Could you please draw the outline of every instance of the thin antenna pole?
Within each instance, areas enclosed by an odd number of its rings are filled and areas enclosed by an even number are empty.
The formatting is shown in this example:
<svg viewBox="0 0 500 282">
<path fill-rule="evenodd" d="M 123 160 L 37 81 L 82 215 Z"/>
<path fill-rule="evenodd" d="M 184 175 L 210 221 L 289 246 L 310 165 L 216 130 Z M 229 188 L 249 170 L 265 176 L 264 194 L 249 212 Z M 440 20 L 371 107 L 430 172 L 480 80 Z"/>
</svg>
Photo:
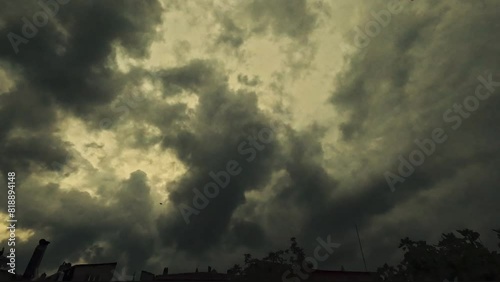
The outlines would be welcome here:
<svg viewBox="0 0 500 282">
<path fill-rule="evenodd" d="M 355 226 L 357 235 L 360 248 L 361 252 L 364 265 L 366 273 L 367 272 L 368 272 L 365 259 L 363 250 L 359 234 L 358 229 L 356 224 Z"/>
</svg>

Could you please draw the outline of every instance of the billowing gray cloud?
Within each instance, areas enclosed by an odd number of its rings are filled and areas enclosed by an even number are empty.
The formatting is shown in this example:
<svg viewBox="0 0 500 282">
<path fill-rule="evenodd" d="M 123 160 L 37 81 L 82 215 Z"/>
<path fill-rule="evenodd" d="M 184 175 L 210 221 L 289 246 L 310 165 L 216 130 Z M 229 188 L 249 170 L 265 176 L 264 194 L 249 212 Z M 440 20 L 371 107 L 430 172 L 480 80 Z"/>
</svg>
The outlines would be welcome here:
<svg viewBox="0 0 500 282">
<path fill-rule="evenodd" d="M 274 165 L 273 157 L 276 153 L 276 143 L 266 144 L 263 152 L 258 152 L 249 145 L 247 139 L 255 137 L 261 129 L 269 127 L 268 119 L 257 107 L 257 99 L 254 93 L 241 91 L 235 93 L 229 90 L 224 73 L 211 61 L 194 61 L 185 66 L 165 71 L 163 75 L 166 89 L 175 86 L 190 90 L 197 95 L 199 100 L 194 116 L 185 127 L 176 132 L 166 131 L 162 146 L 174 149 L 178 158 L 191 170 L 175 183 L 167 184 L 170 195 L 169 199 L 176 207 L 182 204 L 193 206 L 193 187 L 203 191 L 205 185 L 213 180 L 209 177 L 209 173 L 225 170 L 229 161 L 237 161 L 243 172 L 239 175 L 232 177 L 228 186 L 220 190 L 219 195 L 198 215 L 192 216 L 190 225 L 186 225 L 180 211 L 175 211 L 159 218 L 158 222 L 162 231 L 170 236 L 165 239 L 167 244 L 173 244 L 184 250 L 191 252 L 201 252 L 217 244 L 224 233 L 228 231 L 228 224 L 235 209 L 245 201 L 244 191 L 257 189 L 268 181 Z M 243 141 L 247 144 L 240 147 Z"/>
<path fill-rule="evenodd" d="M 1 96 L 2 104 L 0 114 L 4 119 L 0 134 L 2 141 L 2 154 L 13 151 L 22 152 L 21 146 L 29 147 L 27 152 L 34 161 L 46 163 L 66 153 L 57 138 L 49 136 L 57 131 L 53 124 L 56 120 L 56 111 L 57 107 L 81 117 L 88 116 L 97 106 L 109 103 L 121 90 L 120 82 L 122 75 L 113 70 L 113 48 L 118 43 L 133 57 L 144 56 L 147 52 L 147 44 L 153 37 L 151 30 L 160 21 L 161 7 L 158 2 L 138 3 L 131 3 L 121 7 L 119 13 L 115 8 L 116 2 L 102 3 L 92 3 L 80 1 L 74 1 L 64 5 L 54 1 L 50 8 L 54 14 L 45 25 L 35 26 L 37 14 L 49 14 L 43 10 L 48 8 L 35 3 L 19 5 L 6 2 L 7 7 L 0 12 L 6 19 L 0 30 L 0 37 L 7 38 L 13 35 L 29 37 L 28 41 L 16 45 L 17 41 L 5 40 L 0 41 L 0 59 L 3 65 L 16 79 L 16 87 Z M 9 141 L 5 140 L 14 128 L 32 131 L 33 136 L 22 136 L 23 140 Z M 30 139 L 37 138 L 39 134 L 43 134 L 45 140 L 54 139 L 50 149 L 42 145 L 30 146 Z M 45 154 L 48 159 L 35 159 Z M 9 165 L 5 164 L 1 171 L 5 172 Z M 48 152 L 52 152 L 57 155 L 51 158 Z M 10 164 L 10 169 L 18 168 L 14 164 Z M 7 145 L 14 142 L 19 145 Z M 17 149 L 8 146 L 17 146 Z"/>
<path fill-rule="evenodd" d="M 111 195 L 113 200 L 111 205 L 107 205 L 104 200 L 91 195 L 89 193 L 63 187 L 53 183 L 44 186 L 29 182 L 24 183 L 18 190 L 19 195 L 18 200 L 18 219 L 22 226 L 37 230 L 37 235 L 52 239 L 51 244 L 44 262 L 45 267 L 54 267 L 65 261 L 76 261 L 81 258 L 92 261 L 96 259 L 112 261 L 120 260 L 131 265 L 141 266 L 145 264 L 154 246 L 150 238 L 155 234 L 151 224 L 151 210 L 152 200 L 150 196 L 145 173 L 138 171 L 131 174 L 129 179 L 122 182 L 116 191 Z M 27 253 L 31 252 L 30 247 L 36 245 L 37 238 L 32 238 L 25 246 L 17 247 Z M 20 265 L 24 265 L 32 254 L 20 258 Z"/>
<path fill-rule="evenodd" d="M 367 223 L 367 228 L 378 230 L 368 240 L 373 243 L 369 250 L 371 261 L 379 261 L 382 248 L 395 248 L 393 242 L 406 234 L 419 238 L 436 239 L 437 233 L 472 226 L 488 236 L 489 231 L 495 224 L 493 207 L 487 203 L 483 205 L 476 202 L 475 198 L 488 199 L 499 197 L 496 188 L 498 181 L 487 172 L 495 170 L 500 156 L 494 145 L 499 136 L 497 122 L 500 117 L 495 109 L 500 101 L 495 91 L 485 102 L 476 98 L 479 103 L 477 110 L 468 110 L 472 98 L 466 98 L 475 95 L 478 85 L 484 85 L 477 77 L 482 76 L 486 79 L 490 73 L 494 81 L 498 81 L 500 62 L 495 54 L 500 42 L 497 36 L 500 25 L 494 23 L 498 15 L 498 4 L 490 0 L 482 3 L 476 2 L 461 6 L 450 3 L 431 4 L 426 2 L 408 6 L 401 14 L 392 16 L 392 21 L 375 36 L 369 38 L 369 44 L 350 60 L 347 70 L 341 73 L 336 80 L 339 85 L 330 98 L 331 104 L 343 114 L 343 119 L 338 128 L 346 144 L 350 144 L 352 154 L 359 153 L 378 161 L 378 167 L 365 168 L 363 173 L 372 173 L 370 185 L 363 188 L 366 192 L 355 197 L 366 201 L 355 201 L 352 205 L 361 208 L 368 217 L 388 215 L 394 216 L 396 211 L 408 209 L 398 220 L 389 221 L 383 226 L 388 232 Z M 417 147 L 415 140 L 431 139 L 434 128 L 442 128 L 448 138 L 444 144 L 436 144 L 435 152 L 402 183 L 397 183 L 396 195 L 384 194 L 383 189 L 389 189 L 384 176 L 385 171 L 397 172 L 400 155 L 407 159 Z M 468 217 L 471 210 L 482 211 L 483 219 L 479 221 Z M 455 110 L 455 105 L 464 107 L 466 118 Z M 457 222 L 456 218 L 469 218 L 466 222 Z M 437 218 L 425 224 L 425 217 Z M 367 148 L 370 143 L 376 143 L 375 148 Z M 418 9 L 424 9 L 426 13 L 418 13 Z M 372 10 L 380 11 L 384 5 Z M 414 220 L 423 221 L 416 226 Z M 405 219 L 408 214 L 414 219 Z M 477 176 L 476 169 L 482 172 Z M 458 127 L 458 120 L 463 121 Z"/>
<path fill-rule="evenodd" d="M 23 16 L 30 18 L 42 8 L 37 4 L 7 2 L 0 16 L 0 51 L 1 81 L 9 81 L 11 86 L 0 86 L 0 169 L 3 174 L 14 169 L 18 174 L 18 216 L 23 228 L 35 231 L 36 235 L 19 244 L 19 267 L 23 269 L 37 241 L 43 237 L 52 242 L 42 265 L 45 270 L 54 270 L 63 261 L 120 262 L 124 268 L 157 272 L 166 265 L 173 270 L 193 270 L 196 264 L 210 264 L 222 272 L 244 253 L 262 254 L 286 246 L 293 235 L 310 252 L 315 246 L 317 237 L 329 236 L 342 246 L 319 268 L 362 270 L 354 226 L 359 225 L 370 269 L 398 259 L 397 240 L 407 236 L 432 241 L 442 232 L 468 227 L 479 230 L 491 246 L 488 231 L 495 226 L 499 157 L 498 149 L 498 88 L 474 110 L 459 114 L 453 104 L 464 104 L 480 85 L 489 90 L 477 77 L 499 81 L 498 2 L 456 4 L 411 1 L 375 36 L 369 36 L 369 45 L 344 55 L 345 64 L 334 77 L 315 56 L 332 45 L 329 31 L 354 23 L 362 27 L 388 5 L 384 2 L 355 3 L 348 7 L 329 5 L 321 15 L 319 2 L 254 0 L 218 10 L 213 4 L 186 4 L 182 2 L 93 2 L 73 1 L 59 7 L 59 11 L 26 43 L 20 43 L 17 55 L 8 39 L 10 31 L 22 35 Z M 442 128 L 448 138 L 391 193 L 385 174 L 388 170 L 397 173 L 401 156 L 407 158 L 417 147 L 415 140 L 430 139 L 435 128 Z M 257 46 L 260 39 L 279 45 L 285 63 L 269 79 L 240 58 Z M 187 27 L 180 24 L 174 38 L 159 38 L 156 32 L 162 21 L 187 17 L 198 8 L 208 13 L 219 26 L 195 33 L 195 40 L 184 34 L 185 29 L 196 29 L 197 20 Z M 335 118 L 326 122 L 299 120 L 285 102 L 297 100 L 297 93 L 328 104 Z M 194 190 L 214 189 L 220 187 L 216 197 L 204 199 Z M 204 48 L 213 43 L 230 47 L 220 52 Z M 278 95 L 281 101 L 270 108 L 268 98 Z M 333 16 L 342 12 L 347 10 L 353 17 L 337 19 Z M 224 184 L 230 166 L 239 171 Z M 314 75 L 307 79 L 296 75 L 298 70 Z M 324 77 L 332 79 L 334 87 L 322 85 Z M 263 143 L 263 131 L 274 135 Z M 166 163 L 172 164 L 165 172 L 157 169 Z M 319 110 L 313 114 L 327 115 Z"/>
<path fill-rule="evenodd" d="M 73 115 L 90 121 L 101 106 L 109 104 L 123 89 L 121 85 L 127 77 L 116 70 L 115 51 L 120 46 L 130 57 L 139 58 L 147 56 L 149 43 L 155 38 L 154 27 L 159 24 L 162 10 L 159 2 L 119 4 L 115 2 L 49 1 L 47 5 L 36 3 L 19 3 L 5 2 L 1 12 L 2 22 L 0 26 L 0 65 L 14 81 L 13 86 L 0 96 L 0 115 L 3 121 L 0 130 L 0 151 L 2 158 L 0 169 L 4 176 L 9 171 L 17 172 L 18 204 L 18 213 L 22 228 L 34 230 L 37 237 L 18 245 L 20 252 L 18 268 L 23 269 L 39 237 L 46 237 L 51 243 L 44 266 L 53 270 L 65 259 L 75 262 L 84 257 L 84 253 L 93 248 L 95 259 L 102 259 L 104 255 L 99 251 L 102 246 L 95 245 L 101 240 L 113 244 L 120 244 L 121 248 L 115 247 L 107 259 L 117 260 L 119 255 L 131 241 L 153 233 L 148 231 L 151 226 L 139 228 L 129 224 L 125 219 L 147 222 L 136 217 L 150 218 L 147 211 L 152 204 L 146 201 L 149 195 L 134 191 L 126 192 L 127 185 L 123 186 L 115 206 L 109 207 L 88 193 L 53 183 L 43 184 L 32 180 L 46 171 L 59 170 L 72 158 L 72 145 L 62 141 L 59 134 L 59 117 Z M 143 264 L 147 256 L 132 256 L 130 251 L 150 253 L 151 246 L 135 244 L 125 251 L 132 264 Z M 142 189 L 135 184 L 146 183 L 145 175 L 132 174 L 130 189 Z M 49 15 L 46 24 L 39 24 L 44 15 Z M 134 216 L 123 217 L 127 211 L 135 211 Z M 142 206 L 144 210 L 132 209 L 129 205 Z M 2 194 L 1 199 L 6 201 L 6 194 Z M 117 240 L 110 240 L 113 235 Z"/>
</svg>

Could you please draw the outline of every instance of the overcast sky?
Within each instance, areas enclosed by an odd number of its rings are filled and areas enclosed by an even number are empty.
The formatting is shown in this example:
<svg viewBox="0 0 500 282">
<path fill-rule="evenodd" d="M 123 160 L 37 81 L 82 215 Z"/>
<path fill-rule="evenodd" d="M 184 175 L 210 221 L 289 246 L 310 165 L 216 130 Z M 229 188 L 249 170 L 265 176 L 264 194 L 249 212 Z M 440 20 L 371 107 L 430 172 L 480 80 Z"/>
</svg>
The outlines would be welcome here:
<svg viewBox="0 0 500 282">
<path fill-rule="evenodd" d="M 328 269 L 364 270 L 354 226 L 358 225 L 369 270 L 400 260 L 399 240 L 405 236 L 436 243 L 441 233 L 468 227 L 481 233 L 483 242 L 492 249 L 498 243 L 490 229 L 498 228 L 500 108 L 500 1 L 328 1 L 318 0 L 180 1 L 61 1 L 58 6 L 43 7 L 36 2 L 0 1 L 0 169 L 3 176 L 15 170 L 17 187 L 17 272 L 22 273 L 39 239 L 50 240 L 41 269 L 51 274 L 64 261 L 75 263 L 118 262 L 118 267 L 132 271 L 148 270 L 159 274 L 165 265 L 173 272 L 190 271 L 210 265 L 223 273 L 233 264 L 242 262 L 244 252 L 259 257 L 272 250 L 287 247 L 293 235 L 311 256 L 318 236 L 342 244 L 319 268 Z M 194 187 L 200 191 L 213 180 L 208 174 L 226 170 L 229 162 L 237 162 L 239 171 L 206 207 L 193 213 Z M 398 173 L 398 168 L 418 147 L 414 140 L 432 139 L 436 128 L 445 138 L 408 177 Z M 1 188 L 0 201 L 7 206 L 7 189 Z M 7 232 L 1 232 L 1 245 L 7 247 Z M 53 8 L 46 24 L 42 14 Z M 462 106 L 466 100 L 469 105 L 460 112 L 453 105 Z M 479 86 L 482 99 L 474 98 Z M 7 220 L 6 209 L 2 209 L 0 216 Z M 7 188 L 5 176 L 0 185 Z"/>
</svg>

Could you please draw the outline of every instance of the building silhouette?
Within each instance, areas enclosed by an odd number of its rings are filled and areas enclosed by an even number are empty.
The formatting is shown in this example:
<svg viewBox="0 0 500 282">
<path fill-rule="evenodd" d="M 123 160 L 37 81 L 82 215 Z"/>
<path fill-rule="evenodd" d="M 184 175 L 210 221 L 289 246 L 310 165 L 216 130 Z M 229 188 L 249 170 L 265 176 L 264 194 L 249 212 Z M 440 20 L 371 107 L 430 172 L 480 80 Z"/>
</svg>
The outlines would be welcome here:
<svg viewBox="0 0 500 282">
<path fill-rule="evenodd" d="M 110 263 L 88 264 L 71 265 L 71 263 L 63 262 L 56 273 L 49 276 L 44 279 L 46 281 L 117 281 L 114 279 L 114 273 L 116 268 L 117 262 Z"/>
<path fill-rule="evenodd" d="M 121 276 L 116 272 L 117 266 L 117 262 L 105 263 L 97 263 L 73 265 L 68 262 L 63 262 L 55 273 L 47 276 L 45 273 L 39 276 L 38 271 L 49 242 L 42 238 L 36 247 L 23 275 L 16 275 L 12 274 L 7 271 L 7 265 L 8 259 L 3 255 L 3 251 L 0 252 L 0 281 L 132 281 L 136 276 Z M 168 281 L 172 282 L 181 281 L 213 282 L 220 281 L 253 282 L 273 282 L 302 281 L 294 272 L 290 272 L 290 266 L 274 262 L 264 261 L 254 261 L 247 269 L 244 275 L 235 275 L 231 273 L 220 273 L 210 266 L 207 266 L 206 271 L 198 271 L 198 266 L 193 272 L 187 273 L 170 273 L 168 267 L 164 267 L 162 274 L 156 274 L 143 270 L 140 275 L 139 281 Z M 316 282 L 355 281 L 361 282 L 368 281 L 375 281 L 375 273 L 369 272 L 337 271 L 319 270 L 315 269 L 308 273 L 306 280 L 309 282 Z"/>
</svg>

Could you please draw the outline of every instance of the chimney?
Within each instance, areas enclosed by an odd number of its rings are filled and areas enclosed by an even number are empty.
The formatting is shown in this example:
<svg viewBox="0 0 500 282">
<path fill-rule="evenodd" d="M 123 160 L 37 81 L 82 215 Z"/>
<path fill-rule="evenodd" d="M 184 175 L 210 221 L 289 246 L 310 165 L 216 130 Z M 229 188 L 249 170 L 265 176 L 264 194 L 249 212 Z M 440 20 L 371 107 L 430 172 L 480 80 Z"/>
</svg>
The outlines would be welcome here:
<svg viewBox="0 0 500 282">
<path fill-rule="evenodd" d="M 165 267 L 163 271 L 163 275 L 168 275 L 168 267 Z"/>
<path fill-rule="evenodd" d="M 46 241 L 45 239 L 41 239 L 38 245 L 35 249 L 31 258 L 28 264 L 24 273 L 23 278 L 29 280 L 33 279 L 39 267 L 44 254 L 47 247 L 50 242 Z"/>
<path fill-rule="evenodd" d="M 58 271 L 59 272 L 63 272 L 71 268 L 71 263 L 68 262 L 67 264 L 65 261 L 59 266 Z"/>
</svg>

